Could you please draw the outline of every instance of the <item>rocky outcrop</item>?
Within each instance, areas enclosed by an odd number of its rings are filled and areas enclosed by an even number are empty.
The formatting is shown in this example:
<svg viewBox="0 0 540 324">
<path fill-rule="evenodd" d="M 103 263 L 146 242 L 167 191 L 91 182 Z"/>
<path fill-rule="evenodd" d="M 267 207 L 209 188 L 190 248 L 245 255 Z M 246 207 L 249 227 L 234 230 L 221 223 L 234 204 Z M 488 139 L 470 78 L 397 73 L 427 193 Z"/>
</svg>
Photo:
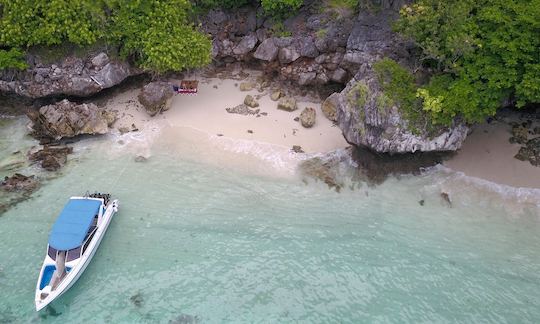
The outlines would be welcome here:
<svg viewBox="0 0 540 324">
<path fill-rule="evenodd" d="M 43 106 L 37 111 L 33 111 L 27 114 L 32 122 L 33 135 L 38 138 L 48 138 L 58 140 L 62 138 L 75 136 L 85 134 L 107 134 L 110 123 L 114 122 L 114 116 L 109 112 L 99 108 L 94 104 L 78 104 L 65 99 L 55 104 Z"/>
<path fill-rule="evenodd" d="M 306 128 L 310 128 L 314 126 L 316 119 L 316 113 L 315 109 L 310 107 L 306 107 L 302 112 L 300 116 L 300 121 L 302 126 Z"/>
<path fill-rule="evenodd" d="M 381 89 L 373 71 L 370 69 L 364 72 L 360 72 L 348 84 L 342 92 L 333 95 L 332 102 L 336 109 L 336 120 L 346 139 L 350 143 L 368 148 L 376 152 L 385 153 L 428 152 L 437 151 L 453 151 L 459 149 L 467 135 L 468 127 L 461 123 L 456 122 L 450 127 L 439 128 L 428 133 L 424 128 L 420 127 L 414 132 L 413 122 L 405 118 L 398 105 L 391 101 Z"/>
<path fill-rule="evenodd" d="M 259 104 L 257 100 L 252 96 L 251 95 L 247 95 L 244 100 L 244 104 L 252 108 L 255 108 L 259 106 Z"/>
<path fill-rule="evenodd" d="M 157 81 L 149 83 L 143 87 L 138 97 L 139 102 L 143 105 L 150 116 L 153 116 L 162 111 L 169 110 L 169 99 L 171 99 L 174 93 L 171 85 L 166 82 Z"/>
<path fill-rule="evenodd" d="M 536 166 L 540 166 L 540 137 L 536 137 L 527 141 L 525 145 L 523 145 L 515 156 L 515 158 L 524 161 L 529 161 L 531 165 Z"/>
<path fill-rule="evenodd" d="M 84 58 L 69 56 L 58 62 L 50 64 L 44 64 L 38 56 L 29 57 L 28 62 L 30 67 L 24 72 L 4 71 L 0 72 L 0 92 L 16 95 L 32 99 L 57 96 L 74 96 L 83 97 L 93 95 L 104 89 L 112 87 L 120 83 L 130 76 L 141 74 L 142 70 L 133 67 L 126 62 L 110 59 L 106 53 L 102 52 L 94 56 Z"/>
</svg>

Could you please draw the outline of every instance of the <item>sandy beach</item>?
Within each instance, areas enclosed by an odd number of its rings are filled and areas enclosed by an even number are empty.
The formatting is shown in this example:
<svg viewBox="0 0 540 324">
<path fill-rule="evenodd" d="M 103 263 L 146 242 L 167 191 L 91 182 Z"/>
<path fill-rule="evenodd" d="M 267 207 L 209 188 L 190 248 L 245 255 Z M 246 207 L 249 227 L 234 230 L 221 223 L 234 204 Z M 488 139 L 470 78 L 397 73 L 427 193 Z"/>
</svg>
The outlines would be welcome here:
<svg viewBox="0 0 540 324">
<path fill-rule="evenodd" d="M 521 161 L 514 158 L 522 145 L 517 144 L 513 144 L 509 142 L 511 128 L 507 123 L 495 121 L 489 124 L 487 123 L 473 126 L 472 132 L 466 139 L 461 149 L 449 160 L 444 163 L 444 165 L 454 170 L 462 172 L 468 176 L 480 178 L 500 184 L 508 185 L 513 187 L 534 188 L 540 188 L 540 168 L 532 165 L 527 161 Z"/>
</svg>

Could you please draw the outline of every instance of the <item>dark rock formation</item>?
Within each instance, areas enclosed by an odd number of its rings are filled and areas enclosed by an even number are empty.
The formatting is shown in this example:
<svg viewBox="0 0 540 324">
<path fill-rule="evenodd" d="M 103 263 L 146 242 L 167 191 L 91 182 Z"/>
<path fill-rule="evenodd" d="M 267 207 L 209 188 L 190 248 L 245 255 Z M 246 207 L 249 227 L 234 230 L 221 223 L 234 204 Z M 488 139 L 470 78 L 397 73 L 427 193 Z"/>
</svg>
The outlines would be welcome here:
<svg viewBox="0 0 540 324">
<path fill-rule="evenodd" d="M 67 160 L 67 155 L 73 153 L 73 148 L 66 146 L 44 146 L 43 148 L 29 155 L 29 159 L 34 162 L 39 163 L 42 168 L 48 171 L 55 171 L 59 169 L 66 164 Z"/>
<path fill-rule="evenodd" d="M 155 81 L 157 82 L 152 82 L 144 86 L 140 93 L 138 97 L 139 102 L 143 105 L 150 116 L 153 116 L 162 111 L 169 110 L 168 100 L 174 95 L 174 91 L 169 83 L 160 81 Z"/>
<path fill-rule="evenodd" d="M 259 109 L 253 110 L 249 108 L 246 104 L 240 104 L 240 105 L 230 108 L 226 108 L 226 110 L 229 114 L 230 113 L 245 115 L 256 115 L 258 114 L 260 110 Z"/>
<path fill-rule="evenodd" d="M 38 138 L 44 138 L 59 139 L 67 137 L 72 137 L 83 134 L 107 134 L 109 125 L 115 120 L 115 116 L 111 113 L 99 108 L 94 104 L 76 104 L 65 99 L 55 104 L 44 106 L 37 111 L 33 111 L 27 114 L 32 122 L 33 135 Z"/>
<path fill-rule="evenodd" d="M 109 59 L 106 53 L 102 52 L 92 57 L 82 58 L 71 56 L 66 57 L 62 61 L 46 65 L 38 56 L 29 58 L 30 67 L 23 72 L 4 71 L 0 73 L 0 93 L 13 94 L 33 99 L 57 96 L 77 96 L 81 97 L 93 95 L 104 89 L 112 87 L 120 83 L 130 76 L 141 74 L 142 70 L 132 67 L 126 62 Z"/>
<path fill-rule="evenodd" d="M 40 184 L 38 180 L 34 175 L 28 176 L 23 175 L 16 172 L 13 176 L 9 177 L 6 176 L 2 182 L 1 181 L 0 186 L 4 191 L 10 192 L 21 191 L 26 193 L 30 193 L 38 188 Z"/>
<path fill-rule="evenodd" d="M 524 161 L 528 161 L 534 166 L 540 166 L 540 137 L 539 137 L 528 140 L 526 143 L 526 145 L 522 146 L 519 151 L 515 156 L 515 158 Z"/>
</svg>

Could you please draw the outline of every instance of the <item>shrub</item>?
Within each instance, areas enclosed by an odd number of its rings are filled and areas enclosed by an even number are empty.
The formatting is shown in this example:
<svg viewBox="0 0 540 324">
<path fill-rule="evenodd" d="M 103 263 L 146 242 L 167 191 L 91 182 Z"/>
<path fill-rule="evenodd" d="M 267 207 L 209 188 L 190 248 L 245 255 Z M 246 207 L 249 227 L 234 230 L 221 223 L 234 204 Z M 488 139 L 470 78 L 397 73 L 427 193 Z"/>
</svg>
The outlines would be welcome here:
<svg viewBox="0 0 540 324">
<path fill-rule="evenodd" d="M 20 49 L 13 48 L 9 50 L 0 50 L 0 69 L 12 68 L 22 70 L 26 69 L 27 67 L 26 61 L 24 59 L 24 54 Z"/>
<path fill-rule="evenodd" d="M 261 4 L 265 12 L 266 13 L 274 17 L 281 18 L 285 18 L 295 14 L 298 10 L 303 4 L 303 0 L 261 0 Z"/>
</svg>

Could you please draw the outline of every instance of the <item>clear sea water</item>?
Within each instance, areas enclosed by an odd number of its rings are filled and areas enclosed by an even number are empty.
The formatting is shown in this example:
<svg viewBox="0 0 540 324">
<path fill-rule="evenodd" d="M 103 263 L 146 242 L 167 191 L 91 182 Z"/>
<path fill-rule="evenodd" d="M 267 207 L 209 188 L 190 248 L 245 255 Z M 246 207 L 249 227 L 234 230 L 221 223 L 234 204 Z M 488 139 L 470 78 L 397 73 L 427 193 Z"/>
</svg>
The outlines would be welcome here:
<svg viewBox="0 0 540 324">
<path fill-rule="evenodd" d="M 508 188 L 483 186 L 441 169 L 431 170 L 422 175 L 391 178 L 381 185 L 357 184 L 338 193 L 321 183 L 296 176 L 274 176 L 264 161 L 249 160 L 248 167 L 234 167 L 217 158 L 217 163 L 202 162 L 195 154 L 213 154 L 189 140 L 183 147 L 156 135 L 152 146 L 144 153 L 150 157 L 146 162 L 134 162 L 136 152 L 113 136 L 84 140 L 77 144 L 68 164 L 57 176 L 44 179 L 44 185 L 31 197 L 0 216 L 0 323 L 196 323 L 540 323 L 540 223 L 538 191 L 513 191 Z M 120 200 L 120 208 L 92 262 L 78 282 L 46 311 L 35 313 L 33 300 L 38 271 L 44 257 L 48 233 L 56 217 L 69 196 L 81 194 L 88 190 L 111 192 Z M 25 136 L 21 120 L 2 121 L 0 129 L 0 161 L 8 161 L 16 150 L 27 149 L 36 143 Z M 442 189 L 452 193 L 453 205 L 448 207 L 439 196 Z M 34 166 L 26 166 L 23 172 L 46 176 Z M 229 153 L 241 160 L 246 154 Z"/>
</svg>

